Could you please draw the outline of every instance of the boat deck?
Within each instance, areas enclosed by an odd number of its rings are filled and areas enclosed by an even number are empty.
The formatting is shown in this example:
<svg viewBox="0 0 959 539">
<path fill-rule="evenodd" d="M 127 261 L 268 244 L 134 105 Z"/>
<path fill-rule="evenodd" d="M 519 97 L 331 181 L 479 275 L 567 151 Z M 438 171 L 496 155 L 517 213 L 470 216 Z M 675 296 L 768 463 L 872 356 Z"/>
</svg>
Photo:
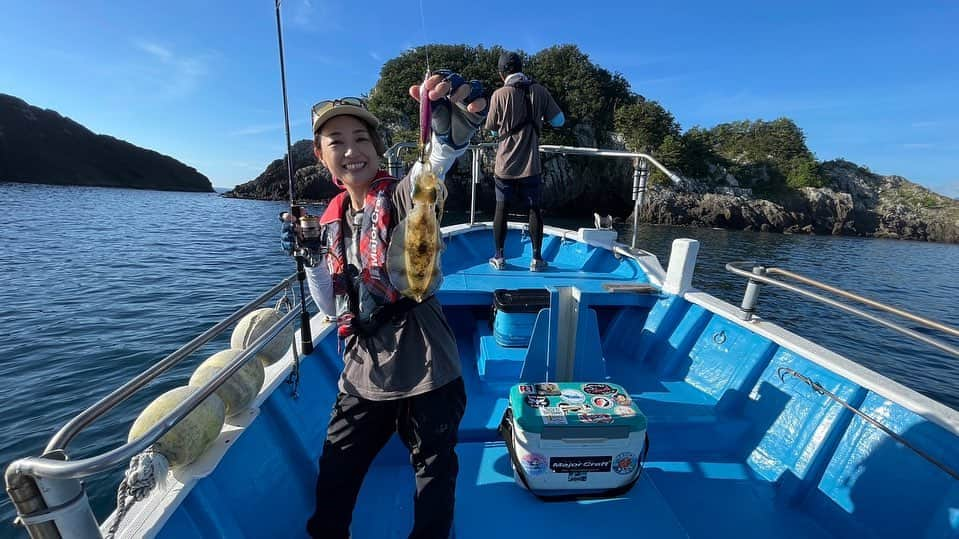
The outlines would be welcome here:
<svg viewBox="0 0 959 539">
<path fill-rule="evenodd" d="M 775 502 L 774 487 L 766 481 L 750 474 L 748 467 L 740 463 L 694 462 L 648 462 L 641 479 L 628 494 L 614 499 L 559 502 L 542 502 L 515 484 L 506 449 L 502 442 L 471 442 L 458 445 L 460 467 L 453 538 L 472 539 L 557 532 L 583 537 L 742 537 L 744 523 L 749 523 L 749 536 L 795 538 L 830 536 L 804 512 Z M 412 526 L 413 475 L 400 446 L 386 449 L 366 478 L 357 506 L 352 531 L 354 537 L 405 538 Z"/>
<path fill-rule="evenodd" d="M 955 435 L 894 401 L 730 319 L 675 295 L 606 291 L 603 282 L 650 283 L 640 263 L 591 246 L 550 235 L 544 243 L 544 256 L 552 265 L 545 273 L 530 274 L 528 240 L 511 230 L 506 251 L 512 265 L 498 272 L 485 263 L 492 250 L 491 233 L 481 229 L 449 238 L 443 266 L 449 274 L 439 294 L 459 349 L 468 399 L 456 449 L 460 459 L 453 536 L 459 538 L 530 536 L 546 533 L 598 537 L 956 537 L 955 507 L 959 507 L 959 483 L 836 403 L 795 379 L 780 377 L 782 369 L 792 369 L 817 381 L 827 390 L 954 467 L 959 467 Z M 343 361 L 335 335 L 326 326 L 314 352 L 302 361 L 300 398 L 292 399 L 277 364 L 267 370 L 274 389 L 240 436 L 221 435 L 221 452 L 182 471 L 191 491 L 166 521 L 159 537 L 299 537 L 312 510 L 317 462 Z M 650 451 L 641 480 L 624 496 L 604 500 L 543 502 L 515 483 L 507 451 L 496 430 L 506 408 L 510 385 L 556 379 L 556 352 L 561 323 L 556 312 L 575 313 L 576 333 L 572 380 L 614 382 L 624 387 L 647 417 Z M 406 537 L 412 526 L 414 483 L 407 452 L 395 435 L 376 459 L 364 482 L 354 514 L 352 534 L 356 539 Z M 494 288 L 538 288 L 551 287 L 551 307 L 539 313 L 528 348 L 501 349 L 491 342 L 489 323 Z M 557 286 L 575 286 L 575 306 L 558 297 Z"/>
<path fill-rule="evenodd" d="M 519 257 L 505 270 L 498 272 L 485 263 L 463 268 L 445 282 L 441 299 L 458 340 L 468 398 L 457 450 L 460 460 L 453 538 L 483 538 L 558 531 L 581 536 L 707 537 L 742 536 L 744 521 L 757 536 L 793 538 L 830 536 L 803 510 L 777 499 L 775 485 L 752 470 L 745 460 L 754 441 L 741 438 L 746 422 L 718 413 L 716 400 L 676 376 L 664 375 L 650 364 L 635 365 L 618 356 L 616 349 L 596 343 L 595 361 L 605 364 L 605 376 L 624 385 L 650 419 L 651 454 L 662 458 L 648 461 L 640 481 L 629 493 L 614 499 L 558 502 L 543 502 L 516 484 L 506 449 L 496 430 L 505 410 L 510 386 L 518 381 L 525 358 L 520 352 L 512 368 L 502 367 L 494 374 L 483 370 L 491 352 L 482 348 L 480 341 L 490 335 L 488 323 L 471 303 L 478 293 L 489 293 L 493 278 L 499 287 L 514 288 L 575 285 L 582 302 L 600 310 L 633 306 L 638 318 L 627 325 L 641 324 L 659 295 L 606 292 L 600 284 L 615 281 L 615 274 L 584 271 L 582 267 L 553 264 L 546 272 L 532 277 L 526 267 L 529 257 Z M 413 475 L 404 446 L 394 437 L 373 465 L 360 494 L 353 525 L 353 537 L 406 537 L 412 527 Z M 688 446 L 715 440 L 715 447 L 698 453 Z M 616 327 L 606 318 L 602 323 L 605 334 Z M 647 281 L 624 275 L 623 280 Z M 769 360 L 766 350 L 757 353 Z"/>
<path fill-rule="evenodd" d="M 529 272 L 532 253 L 529 239 L 514 229 L 510 230 L 505 246 L 506 266 L 504 270 L 495 270 L 487 262 L 494 252 L 492 234 L 479 226 L 467 233 L 451 236 L 446 239 L 446 250 L 443 257 L 444 280 L 441 291 L 446 305 L 451 299 L 455 304 L 459 293 L 488 296 L 491 302 L 493 290 L 499 288 L 539 288 L 574 284 L 584 292 L 603 292 L 603 283 L 616 282 L 637 284 L 649 282 L 648 276 L 634 261 L 617 257 L 605 249 L 565 239 L 561 236 L 547 235 L 543 241 L 542 256 L 550 264 L 543 272 Z"/>
</svg>

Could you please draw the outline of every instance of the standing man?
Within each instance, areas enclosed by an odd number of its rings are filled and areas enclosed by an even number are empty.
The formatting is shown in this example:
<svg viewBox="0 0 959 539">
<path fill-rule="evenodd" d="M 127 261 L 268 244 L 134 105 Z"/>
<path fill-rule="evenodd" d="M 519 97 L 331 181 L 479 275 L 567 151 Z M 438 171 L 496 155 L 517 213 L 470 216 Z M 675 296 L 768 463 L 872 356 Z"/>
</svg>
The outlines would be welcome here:
<svg viewBox="0 0 959 539">
<path fill-rule="evenodd" d="M 529 226 L 533 254 L 529 271 L 543 271 L 548 264 L 542 258 L 543 223 L 540 209 L 541 189 L 541 162 L 539 152 L 539 138 L 544 119 L 554 127 L 562 126 L 565 120 L 564 115 L 547 89 L 522 74 L 522 60 L 516 52 L 505 52 L 499 57 L 498 72 L 505 85 L 492 93 L 489 111 L 485 125 L 498 139 L 494 173 L 496 200 L 494 227 L 495 255 L 488 261 L 494 269 L 501 270 L 505 268 L 504 248 L 507 229 L 507 203 L 517 196 L 529 210 Z"/>
</svg>

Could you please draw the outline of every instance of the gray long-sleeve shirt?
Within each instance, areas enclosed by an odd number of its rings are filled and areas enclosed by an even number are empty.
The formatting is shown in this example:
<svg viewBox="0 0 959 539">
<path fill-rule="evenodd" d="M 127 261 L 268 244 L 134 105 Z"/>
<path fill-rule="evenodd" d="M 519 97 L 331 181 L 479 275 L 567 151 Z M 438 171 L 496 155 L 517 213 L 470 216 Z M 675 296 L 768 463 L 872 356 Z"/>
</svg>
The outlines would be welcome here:
<svg viewBox="0 0 959 539">
<path fill-rule="evenodd" d="M 339 391 L 370 400 L 390 400 L 421 394 L 449 383 L 461 375 L 461 366 L 454 335 L 446 319 L 439 302 L 434 295 L 393 321 L 385 323 L 370 337 L 353 335 L 346 338 L 343 358 L 345 363 L 339 382 Z M 307 270 L 308 281 L 313 298 L 322 311 L 329 315 L 345 313 L 345 298 L 334 296 L 331 282 L 325 262 Z M 348 266 L 359 268 L 358 238 L 363 210 L 355 212 L 349 204 L 343 230 Z M 404 218 L 412 207 L 410 175 L 397 184 L 392 199 L 394 208 L 393 227 Z M 360 317 L 367 317 L 377 303 L 358 277 L 353 280 L 359 297 Z M 350 271 L 353 276 L 359 271 Z"/>
</svg>

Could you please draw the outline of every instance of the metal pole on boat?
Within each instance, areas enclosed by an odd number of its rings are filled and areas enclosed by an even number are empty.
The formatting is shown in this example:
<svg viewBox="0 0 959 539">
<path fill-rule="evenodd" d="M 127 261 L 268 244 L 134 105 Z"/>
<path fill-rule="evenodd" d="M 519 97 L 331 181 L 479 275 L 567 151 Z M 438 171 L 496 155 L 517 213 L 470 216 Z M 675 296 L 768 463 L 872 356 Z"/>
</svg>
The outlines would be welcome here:
<svg viewBox="0 0 959 539">
<path fill-rule="evenodd" d="M 480 171 L 481 147 L 474 147 L 472 150 L 472 163 L 470 213 L 470 226 L 475 225 L 476 199 L 476 192 L 479 181 Z"/>
<path fill-rule="evenodd" d="M 17 521 L 22 524 L 32 539 L 59 539 L 64 536 L 80 538 L 102 538 L 101 533 L 89 503 L 83 483 L 78 478 L 56 479 L 31 475 L 15 468 L 15 462 L 6 470 L 7 491 L 14 503 L 18 514 Z M 67 460 L 66 452 L 60 450 L 45 452 L 43 458 L 55 460 Z"/>
<path fill-rule="evenodd" d="M 399 146 L 395 146 L 387 152 L 387 167 L 390 175 L 395 178 L 400 178 L 403 173 L 403 168 L 402 161 L 400 160 L 398 155 L 400 148 Z"/>
<path fill-rule="evenodd" d="M 755 312 L 755 308 L 758 301 L 760 281 L 749 279 L 741 305 L 741 309 L 743 313 L 742 317 L 744 321 L 751 321 Z M 755 275 L 765 276 L 766 270 L 765 266 L 755 266 L 752 271 Z"/>
<path fill-rule="evenodd" d="M 637 248 L 637 238 L 639 215 L 642 205 L 649 173 L 648 164 L 645 158 L 638 158 L 634 160 L 633 185 L 633 190 L 632 197 L 635 202 L 633 216 L 634 216 L 632 242 L 632 248 Z"/>
<path fill-rule="evenodd" d="M 287 151 L 286 159 L 287 165 L 290 206 L 290 216 L 295 219 L 300 217 L 299 212 L 294 203 L 292 148 L 285 74 L 285 63 L 281 24 L 281 14 L 280 10 L 281 0 L 275 0 L 275 6 L 282 90 Z M 301 349 L 304 354 L 312 354 L 313 346 L 310 324 L 310 316 L 306 306 L 304 257 L 295 248 L 295 254 L 301 301 Z"/>
<path fill-rule="evenodd" d="M 18 515 L 29 515 L 34 513 L 45 512 L 47 506 L 40 491 L 35 478 L 26 474 L 20 473 L 11 468 L 7 469 L 5 476 L 6 490 Z M 60 535 L 55 525 L 52 521 L 33 523 L 27 523 L 19 516 L 15 522 L 20 522 L 25 526 L 30 537 L 36 539 L 59 539 Z"/>
</svg>

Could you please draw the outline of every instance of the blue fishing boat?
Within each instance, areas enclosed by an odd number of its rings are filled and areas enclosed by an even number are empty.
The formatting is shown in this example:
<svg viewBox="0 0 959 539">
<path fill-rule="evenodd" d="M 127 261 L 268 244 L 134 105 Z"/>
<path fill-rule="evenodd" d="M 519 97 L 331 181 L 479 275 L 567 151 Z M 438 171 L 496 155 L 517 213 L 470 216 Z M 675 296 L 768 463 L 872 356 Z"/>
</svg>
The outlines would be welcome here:
<svg viewBox="0 0 959 539">
<path fill-rule="evenodd" d="M 650 165 L 677 183 L 680 179 L 647 154 L 543 145 L 541 151 L 633 160 L 633 242 L 627 247 L 597 215 L 596 227 L 567 230 L 547 227 L 542 252 L 547 271 L 529 272 L 532 250 L 524 227 L 512 224 L 506 239 L 507 267 L 493 270 L 486 258 L 494 251 L 491 224 L 475 221 L 476 188 L 486 144 L 472 147 L 472 199 L 470 223 L 444 228 L 443 285 L 436 293 L 457 341 L 468 401 L 458 434 L 459 469 L 452 537 L 459 539 L 563 534 L 578 537 L 904 537 L 939 538 L 959 536 L 959 413 L 756 315 L 760 286 L 777 286 L 872 321 L 959 357 L 959 347 L 865 311 L 848 302 L 861 303 L 955 338 L 958 330 L 779 268 L 730 263 L 726 269 L 748 280 L 739 308 L 691 286 L 699 243 L 675 239 L 667 267 L 637 245 L 636 232 Z M 33 538 L 225 538 L 301 537 L 314 506 L 318 463 L 344 357 L 335 321 L 308 315 L 303 280 L 310 253 L 297 253 L 298 271 L 73 418 L 53 436 L 40 456 L 22 458 L 9 464 L 4 478 L 19 521 Z M 408 451 L 395 436 L 377 456 L 364 480 L 350 531 L 355 538 L 404 538 L 412 527 L 414 486 Z M 127 443 L 86 458 L 70 458 L 69 444 L 85 428 L 231 327 L 231 349 L 202 363 L 186 385 L 162 394 L 135 420 Z M 113 513 L 101 523 L 94 517 L 83 480 L 128 464 Z M 301 246 L 320 248 L 315 220 L 300 214 Z M 284 106 L 287 111 L 279 1 L 275 2 Z M 399 151 L 412 145 L 398 144 L 388 152 L 390 173 L 400 176 Z M 287 160 L 291 207 L 293 202 L 293 161 Z M 293 341 L 290 330 L 298 320 L 300 339 Z M 261 307 L 281 294 L 275 310 Z M 292 155 L 287 117 L 287 155 Z"/>
<path fill-rule="evenodd" d="M 695 240 L 676 239 L 666 269 L 652 253 L 616 242 L 617 232 L 602 228 L 567 230 L 547 227 L 543 252 L 550 265 L 545 272 L 528 272 L 531 247 L 523 225 L 511 224 L 506 245 L 508 268 L 497 272 L 486 263 L 493 241 L 489 223 L 470 223 L 445 228 L 444 281 L 438 295 L 457 340 L 469 400 L 456 447 L 460 462 L 453 536 L 461 539 L 562 533 L 582 537 L 959 537 L 959 413 L 759 317 L 754 311 L 759 287 L 779 286 L 854 313 L 858 313 L 959 356 L 950 344 L 811 291 L 822 287 L 851 301 L 869 301 L 781 269 L 730 265 L 729 270 L 744 276 L 744 305 L 734 306 L 691 286 L 698 246 Z M 132 483 L 127 484 L 127 501 L 101 524 L 94 519 L 81 480 L 122 465 L 158 438 L 299 317 L 298 307 L 291 309 L 221 371 L 141 438 L 87 459 L 66 460 L 69 441 L 103 413 L 294 283 L 295 274 L 72 420 L 50 441 L 44 456 L 19 459 L 7 469 L 8 490 L 33 537 L 298 537 L 313 507 L 317 464 L 343 360 L 334 324 L 318 314 L 310 320 L 313 350 L 296 343 L 281 360 L 267 367 L 262 388 L 250 405 L 227 421 L 210 447 L 195 462 L 166 471 L 134 496 Z M 499 429 L 514 387 L 545 382 L 620 385 L 644 417 L 649 444 L 638 480 L 629 490 L 600 498 L 545 501 L 524 488 Z M 412 525 L 413 475 L 406 450 L 395 436 L 374 462 L 360 493 L 352 529 L 355 538 L 406 537 Z M 540 290 L 546 304 L 531 315 L 529 336 L 519 344 L 498 339 L 490 318 L 496 290 Z M 892 309 L 914 322 L 957 336 L 957 330 Z"/>
</svg>

